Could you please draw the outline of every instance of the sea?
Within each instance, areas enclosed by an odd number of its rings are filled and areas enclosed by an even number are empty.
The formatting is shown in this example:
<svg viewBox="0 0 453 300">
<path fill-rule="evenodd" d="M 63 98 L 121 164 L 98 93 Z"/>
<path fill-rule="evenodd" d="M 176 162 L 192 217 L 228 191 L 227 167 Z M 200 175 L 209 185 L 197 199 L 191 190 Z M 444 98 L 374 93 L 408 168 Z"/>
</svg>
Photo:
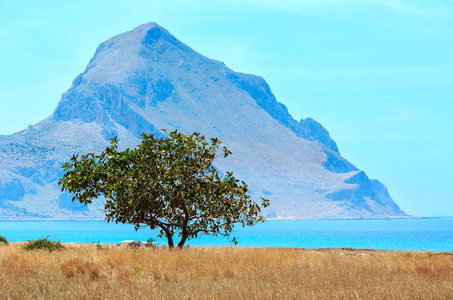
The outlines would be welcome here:
<svg viewBox="0 0 453 300">
<path fill-rule="evenodd" d="M 268 247 L 289 247 L 313 249 L 318 248 L 348 248 L 394 250 L 453 251 L 453 217 L 441 217 L 438 218 L 374 220 L 272 220 L 249 227 L 244 227 L 236 225 L 231 237 L 236 237 L 239 246 Z M 128 240 L 146 241 L 151 238 L 157 240 L 157 244 L 166 245 L 166 238 L 156 239 L 158 231 L 146 228 L 135 231 L 133 225 L 109 223 L 105 221 L 0 221 L 0 236 L 4 236 L 9 241 L 24 241 L 47 237 L 51 240 L 65 242 L 103 244 L 113 244 Z M 235 246 L 226 237 L 203 236 L 186 242 L 187 246 Z"/>
</svg>

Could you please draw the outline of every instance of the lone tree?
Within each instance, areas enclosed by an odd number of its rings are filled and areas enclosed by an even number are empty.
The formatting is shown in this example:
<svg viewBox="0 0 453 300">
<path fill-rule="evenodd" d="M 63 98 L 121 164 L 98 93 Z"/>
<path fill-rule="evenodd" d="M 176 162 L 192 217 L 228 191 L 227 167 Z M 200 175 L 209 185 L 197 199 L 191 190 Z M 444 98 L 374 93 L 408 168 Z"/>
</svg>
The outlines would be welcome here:
<svg viewBox="0 0 453 300">
<path fill-rule="evenodd" d="M 213 166 L 213 161 L 219 156 L 226 157 L 232 153 L 224 146 L 219 150 L 221 142 L 216 138 L 210 139 L 210 144 L 199 132 L 187 136 L 176 131 L 166 134 L 166 138 L 158 138 L 151 134 L 142 134 L 143 141 L 136 149 L 119 151 L 117 137 L 111 139 L 111 144 L 99 156 L 92 153 L 81 156 L 74 155 L 63 167 L 66 172 L 59 182 L 62 191 L 68 191 L 74 195 L 72 201 L 76 200 L 86 205 L 92 203 L 93 199 L 101 196 L 105 197 L 105 210 L 107 223 L 111 221 L 134 224 L 136 230 L 143 227 L 160 228 L 159 237 L 165 236 L 168 240 L 169 249 L 174 247 L 173 238 L 176 232 L 181 237 L 177 246 L 182 248 L 186 241 L 199 235 L 218 235 L 230 237 L 235 222 L 245 226 L 264 221 L 263 217 L 259 215 L 261 207 L 251 200 L 247 184 L 236 179 L 231 171 L 222 177 Z M 262 198 L 261 205 L 266 208 L 269 204 L 269 200 Z M 237 244 L 234 237 L 231 241 Z"/>
</svg>

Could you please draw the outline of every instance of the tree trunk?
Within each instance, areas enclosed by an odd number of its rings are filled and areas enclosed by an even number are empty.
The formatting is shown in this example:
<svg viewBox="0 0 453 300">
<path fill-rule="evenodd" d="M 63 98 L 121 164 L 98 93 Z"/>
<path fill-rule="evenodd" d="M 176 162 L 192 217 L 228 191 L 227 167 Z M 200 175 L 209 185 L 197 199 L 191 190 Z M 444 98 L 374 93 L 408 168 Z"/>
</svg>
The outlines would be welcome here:
<svg viewBox="0 0 453 300">
<path fill-rule="evenodd" d="M 172 235 L 170 230 L 165 226 L 164 227 L 161 223 L 161 225 L 159 225 L 165 233 L 166 237 L 167 237 L 169 249 L 173 249 L 174 247 L 173 239 L 173 235 Z"/>
<path fill-rule="evenodd" d="M 168 232 L 167 235 L 169 249 L 173 249 L 174 247 L 174 245 L 172 235 L 171 236 Z"/>
<path fill-rule="evenodd" d="M 181 250 L 184 246 L 184 244 L 187 238 L 188 234 L 187 235 L 187 230 L 183 230 L 181 238 L 178 244 L 178 246 Z"/>
<path fill-rule="evenodd" d="M 188 236 L 188 228 L 187 228 L 189 220 L 189 212 L 187 208 L 186 204 L 183 200 L 184 195 L 183 188 L 184 190 L 184 186 L 183 184 L 181 192 L 178 195 L 178 201 L 180 205 L 184 212 L 184 218 L 182 226 L 182 235 L 180 240 L 178 244 L 178 248 L 182 249 L 184 246 L 184 244 Z"/>
</svg>

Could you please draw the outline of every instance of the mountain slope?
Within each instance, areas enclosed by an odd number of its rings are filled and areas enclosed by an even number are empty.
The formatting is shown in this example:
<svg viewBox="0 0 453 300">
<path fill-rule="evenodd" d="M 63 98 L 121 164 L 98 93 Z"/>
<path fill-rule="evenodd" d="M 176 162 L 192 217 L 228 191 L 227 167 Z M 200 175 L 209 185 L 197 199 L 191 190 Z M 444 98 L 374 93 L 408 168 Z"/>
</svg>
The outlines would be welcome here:
<svg viewBox="0 0 453 300">
<path fill-rule="evenodd" d="M 139 142 L 139 134 L 146 131 L 161 134 L 160 129 L 177 129 L 186 133 L 197 131 L 209 137 L 217 137 L 233 151 L 233 157 L 215 162 L 220 171 L 232 171 L 250 185 L 254 198 L 265 197 L 271 199 L 271 207 L 263 213 L 271 218 L 378 218 L 407 216 L 392 200 L 385 187 L 379 182 L 368 177 L 340 155 L 336 144 L 322 125 L 309 118 L 295 121 L 282 103 L 277 102 L 268 85 L 261 77 L 234 72 L 221 62 L 204 57 L 179 41 L 163 28 L 154 23 L 148 23 L 112 38 L 101 44 L 84 72 L 75 79 L 71 88 L 64 94 L 53 114 L 41 122 L 13 135 L 0 137 L 0 218 L 79 219 L 102 218 L 102 212 L 97 209 L 73 205 L 68 194 L 60 194 L 56 184 L 62 173 L 59 166 L 74 153 L 98 152 L 107 147 L 109 137 L 119 136 L 121 147 L 135 147 Z"/>
</svg>

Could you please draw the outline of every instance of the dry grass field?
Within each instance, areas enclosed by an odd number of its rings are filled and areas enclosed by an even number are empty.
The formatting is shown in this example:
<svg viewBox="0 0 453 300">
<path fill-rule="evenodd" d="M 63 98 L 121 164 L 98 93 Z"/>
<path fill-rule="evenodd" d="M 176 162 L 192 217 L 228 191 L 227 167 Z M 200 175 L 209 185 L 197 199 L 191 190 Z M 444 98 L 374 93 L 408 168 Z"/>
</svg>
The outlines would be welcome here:
<svg viewBox="0 0 453 300">
<path fill-rule="evenodd" d="M 337 249 L 314 250 L 274 248 L 220 247 L 193 247 L 173 251 L 163 248 L 144 248 L 112 247 L 100 249 L 95 245 L 66 245 L 64 250 L 50 252 L 42 251 L 25 251 L 21 243 L 12 243 L 7 246 L 0 246 L 0 299 L 453 299 L 453 253 L 403 252 Z"/>
</svg>

